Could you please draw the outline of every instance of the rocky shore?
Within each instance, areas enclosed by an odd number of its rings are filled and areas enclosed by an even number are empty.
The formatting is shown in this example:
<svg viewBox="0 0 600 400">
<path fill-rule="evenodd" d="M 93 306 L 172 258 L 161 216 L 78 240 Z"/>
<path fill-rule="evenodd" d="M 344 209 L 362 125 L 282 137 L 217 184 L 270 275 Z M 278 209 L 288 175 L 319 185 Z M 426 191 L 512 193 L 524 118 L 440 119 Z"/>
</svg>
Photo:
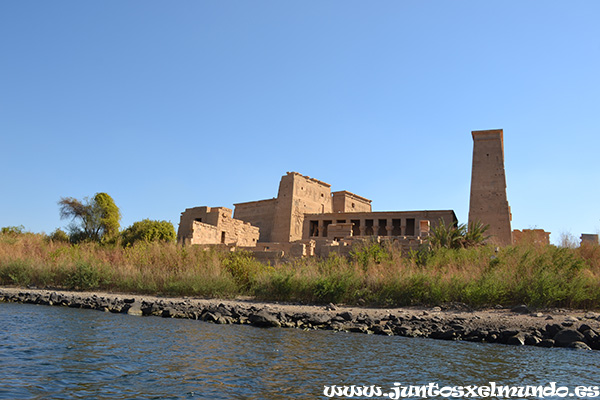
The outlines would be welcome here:
<svg viewBox="0 0 600 400">
<path fill-rule="evenodd" d="M 185 298 L 172 298 L 104 293 L 76 292 L 14 288 L 0 288 L 0 301 L 60 306 L 89 309 L 140 316 L 157 316 L 165 318 L 185 318 L 221 324 L 247 324 L 263 328 L 280 327 L 284 328 L 317 329 L 373 334 L 421 337 L 445 340 L 459 340 L 516 345 L 533 345 L 543 347 L 564 347 L 577 349 L 600 350 L 600 313 L 575 310 L 532 310 L 523 305 L 509 309 L 498 307 L 493 309 L 473 310 L 461 303 L 431 308 L 397 308 L 389 309 L 337 306 L 332 304 L 320 306 L 274 303 L 264 303 L 246 300 L 224 300 Z"/>
</svg>

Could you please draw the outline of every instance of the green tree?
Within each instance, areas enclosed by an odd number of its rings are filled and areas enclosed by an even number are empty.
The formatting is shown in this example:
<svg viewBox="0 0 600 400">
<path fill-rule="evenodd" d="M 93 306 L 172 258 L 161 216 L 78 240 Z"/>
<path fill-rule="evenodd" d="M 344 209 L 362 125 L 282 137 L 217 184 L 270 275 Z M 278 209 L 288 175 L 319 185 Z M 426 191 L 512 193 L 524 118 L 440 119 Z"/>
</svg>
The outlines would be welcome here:
<svg viewBox="0 0 600 400">
<path fill-rule="evenodd" d="M 86 197 L 83 201 L 70 197 L 63 198 L 58 202 L 60 209 L 60 215 L 61 219 L 71 219 L 71 223 L 69 227 L 71 241 L 76 242 L 90 240 L 99 242 L 113 239 L 117 236 L 120 225 L 121 214 L 119 209 L 110 195 L 102 193 L 96 193 L 92 199 Z"/>
<path fill-rule="evenodd" d="M 127 228 L 121 233 L 122 243 L 125 246 L 131 245 L 138 241 L 144 241 L 148 242 L 159 241 L 172 242 L 176 240 L 176 234 L 172 222 L 144 219 L 144 220 L 136 222 Z"/>
</svg>

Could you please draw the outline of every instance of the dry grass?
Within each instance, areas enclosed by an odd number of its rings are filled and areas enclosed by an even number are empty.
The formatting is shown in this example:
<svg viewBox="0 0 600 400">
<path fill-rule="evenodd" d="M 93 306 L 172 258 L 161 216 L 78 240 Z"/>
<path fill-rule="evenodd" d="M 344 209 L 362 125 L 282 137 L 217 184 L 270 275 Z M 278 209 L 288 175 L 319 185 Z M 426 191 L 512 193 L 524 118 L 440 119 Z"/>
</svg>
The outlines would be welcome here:
<svg viewBox="0 0 600 400">
<path fill-rule="evenodd" d="M 575 248 L 561 248 L 553 246 L 509 246 L 497 252 L 491 247 L 452 250 L 444 249 L 401 255 L 399 251 L 370 244 L 349 258 L 332 255 L 325 259 L 302 259 L 274 265 L 261 264 L 246 253 L 229 253 L 162 243 L 139 243 L 132 247 L 106 246 L 91 243 L 76 245 L 49 241 L 41 235 L 33 234 L 4 235 L 0 236 L 0 284 L 8 285 L 87 289 L 139 293 L 231 298 L 238 295 L 254 296 L 259 299 L 319 303 L 355 303 L 362 299 L 371 305 L 392 306 L 419 304 L 439 304 L 458 301 L 474 306 L 507 305 L 522 303 L 540 307 L 553 306 L 596 309 L 600 308 L 600 246 L 587 246 Z"/>
</svg>

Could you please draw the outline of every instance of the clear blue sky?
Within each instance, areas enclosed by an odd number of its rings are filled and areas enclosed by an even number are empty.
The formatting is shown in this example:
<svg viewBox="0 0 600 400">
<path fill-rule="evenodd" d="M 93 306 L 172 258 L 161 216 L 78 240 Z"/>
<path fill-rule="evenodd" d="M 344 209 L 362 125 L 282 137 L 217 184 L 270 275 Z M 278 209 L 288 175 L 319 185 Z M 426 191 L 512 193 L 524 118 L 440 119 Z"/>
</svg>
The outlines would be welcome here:
<svg viewBox="0 0 600 400">
<path fill-rule="evenodd" d="M 233 203 L 276 197 L 280 177 L 287 171 L 297 171 L 332 184 L 332 190 L 348 190 L 373 200 L 373 210 L 453 209 L 462 223 L 468 215 L 473 130 L 504 128 L 508 196 L 513 214 L 513 228 L 544 228 L 556 243 L 561 232 L 596 233 L 600 230 L 599 184 L 600 108 L 600 1 L 175 1 L 4 1 L 0 2 L 0 162 L 1 167 L 0 226 L 24 225 L 27 230 L 48 233 L 68 223 L 59 219 L 57 200 L 66 196 L 81 198 L 105 191 L 112 196 L 123 213 L 122 228 L 144 218 L 172 221 L 176 228 L 183 209 L 201 205 L 233 207 Z"/>
</svg>

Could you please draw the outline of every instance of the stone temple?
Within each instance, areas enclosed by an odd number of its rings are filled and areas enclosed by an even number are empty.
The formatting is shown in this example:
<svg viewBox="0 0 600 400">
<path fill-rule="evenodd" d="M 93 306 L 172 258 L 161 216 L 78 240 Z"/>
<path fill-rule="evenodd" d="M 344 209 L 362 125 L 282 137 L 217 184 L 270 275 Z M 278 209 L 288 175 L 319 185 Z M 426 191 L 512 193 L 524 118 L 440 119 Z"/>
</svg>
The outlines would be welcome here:
<svg viewBox="0 0 600 400">
<path fill-rule="evenodd" d="M 181 215 L 178 233 L 178 242 L 182 244 L 219 245 L 253 250 L 258 257 L 273 258 L 288 256 L 299 256 L 326 255 L 332 252 L 347 255 L 355 244 L 368 240 L 388 241 L 404 249 L 414 249 L 427 240 L 430 230 L 440 223 L 450 226 L 458 223 L 454 210 L 386 211 L 372 211 L 371 200 L 345 190 L 332 192 L 330 184 L 295 172 L 287 172 L 280 181 L 277 197 L 269 199 L 235 204 L 234 210 L 223 207 L 198 207 L 186 209 Z M 474 143 L 471 197 L 469 220 L 489 224 L 492 240 L 499 244 L 511 244 L 510 211 L 506 197 L 502 130 L 472 132 Z"/>
</svg>

